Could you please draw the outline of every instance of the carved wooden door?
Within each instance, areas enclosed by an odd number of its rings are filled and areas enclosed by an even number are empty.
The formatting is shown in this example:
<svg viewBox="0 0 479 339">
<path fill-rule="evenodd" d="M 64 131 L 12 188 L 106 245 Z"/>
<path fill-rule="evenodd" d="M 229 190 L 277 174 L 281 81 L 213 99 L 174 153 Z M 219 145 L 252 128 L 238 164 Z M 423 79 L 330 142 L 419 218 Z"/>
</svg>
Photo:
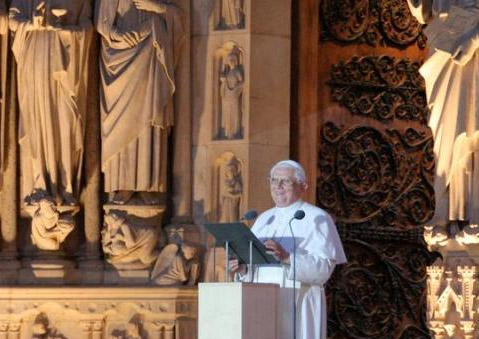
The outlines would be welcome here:
<svg viewBox="0 0 479 339">
<path fill-rule="evenodd" d="M 303 0 L 295 2 L 293 28 L 294 39 L 292 136 L 293 144 L 293 156 L 305 165 L 309 175 L 310 189 L 308 199 L 334 215 L 348 258 L 348 263 L 337 268 L 327 287 L 328 305 L 328 338 L 430 338 L 426 323 L 426 268 L 434 259 L 434 255 L 428 251 L 422 238 L 422 226 L 431 218 L 434 211 L 434 193 L 432 184 L 434 172 L 433 139 L 427 124 L 428 113 L 423 80 L 418 72 L 422 60 L 426 54 L 424 37 L 420 25 L 411 15 L 405 0 Z"/>
</svg>

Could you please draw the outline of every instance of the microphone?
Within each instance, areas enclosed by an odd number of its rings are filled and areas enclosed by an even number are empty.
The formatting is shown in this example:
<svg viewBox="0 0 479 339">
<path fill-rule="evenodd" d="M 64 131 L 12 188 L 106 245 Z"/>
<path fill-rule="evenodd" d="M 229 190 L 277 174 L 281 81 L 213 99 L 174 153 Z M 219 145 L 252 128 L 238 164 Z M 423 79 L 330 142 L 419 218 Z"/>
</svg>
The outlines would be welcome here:
<svg viewBox="0 0 479 339">
<path fill-rule="evenodd" d="M 258 212 L 255 210 L 248 210 L 240 219 L 240 221 L 249 221 L 254 219 L 258 216 Z"/>
<path fill-rule="evenodd" d="M 304 219 L 306 213 L 302 210 L 297 210 L 294 214 L 292 218 L 290 219 L 289 224 L 290 231 L 293 239 L 293 338 L 296 339 L 296 314 L 297 310 L 296 303 L 296 241 L 291 224 L 293 220 L 300 220 Z"/>
<path fill-rule="evenodd" d="M 293 218 L 293 219 L 302 220 L 305 216 L 305 212 L 302 210 L 297 210 L 294 215 Z"/>
</svg>

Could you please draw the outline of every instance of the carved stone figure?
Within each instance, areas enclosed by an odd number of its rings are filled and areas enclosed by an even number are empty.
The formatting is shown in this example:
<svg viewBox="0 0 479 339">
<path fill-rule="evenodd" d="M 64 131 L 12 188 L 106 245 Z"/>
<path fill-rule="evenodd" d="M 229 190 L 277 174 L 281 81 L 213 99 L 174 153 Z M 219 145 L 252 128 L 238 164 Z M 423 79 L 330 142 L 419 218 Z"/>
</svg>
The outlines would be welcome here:
<svg viewBox="0 0 479 339">
<path fill-rule="evenodd" d="M 436 203 L 435 223 L 444 225 L 450 220 L 468 220 L 472 223 L 479 223 L 479 157 L 479 92 L 476 88 L 479 84 L 479 13 L 478 0 L 408 0 L 409 7 L 414 16 L 422 23 L 429 23 L 425 30 L 431 54 L 420 70 L 426 82 L 427 97 L 431 112 L 429 123 L 434 136 L 434 151 L 436 163 L 435 191 Z"/>
<path fill-rule="evenodd" d="M 188 285 L 194 285 L 198 279 L 199 273 L 199 264 L 197 256 L 197 251 L 196 247 L 183 241 L 181 244 L 172 243 L 165 246 L 158 258 L 154 268 L 151 274 L 151 279 L 154 284 L 165 286 Z"/>
<path fill-rule="evenodd" d="M 34 339 L 66 339 L 66 337 L 59 333 L 58 333 L 57 329 L 50 327 L 49 320 L 45 313 L 40 313 L 35 319 L 34 323 L 32 327 L 32 334 Z"/>
<path fill-rule="evenodd" d="M 219 29 L 225 29 L 230 30 L 237 29 L 241 29 L 245 27 L 244 0 L 220 0 L 220 11 L 221 13 L 220 22 L 218 26 Z"/>
<path fill-rule="evenodd" d="M 93 31 L 91 20 L 91 4 L 89 0 L 13 0 L 11 4 L 9 25 L 14 34 L 14 39 L 12 49 L 18 65 L 18 92 L 20 115 L 20 139 L 22 159 L 23 197 L 27 198 L 36 191 L 46 191 L 58 203 L 72 205 L 76 203 L 79 191 L 84 145 L 84 123 L 86 107 L 87 70 L 90 45 Z"/>
<path fill-rule="evenodd" d="M 124 330 L 114 330 L 111 334 L 111 339 L 147 339 L 149 334 L 144 330 L 143 325 L 144 319 L 137 313 L 126 325 Z"/>
<path fill-rule="evenodd" d="M 32 243 L 38 247 L 39 249 L 52 251 L 59 250 L 61 245 L 67 236 L 71 233 L 74 228 L 74 223 L 72 217 L 69 215 L 60 216 L 53 201 L 49 198 L 42 198 L 37 204 L 38 207 L 33 216 L 31 226 L 32 224 L 31 237 Z"/>
<path fill-rule="evenodd" d="M 96 19 L 96 26 L 102 37 L 101 69 L 102 170 L 105 177 L 105 192 L 111 193 L 113 203 L 125 204 L 131 198 L 134 192 L 140 192 L 144 201 L 149 204 L 156 203 L 155 193 L 166 191 L 167 139 L 169 130 L 173 123 L 173 95 L 175 91 L 175 66 L 178 59 L 180 46 L 184 36 L 179 9 L 170 1 L 128 0 L 101 0 L 97 2 Z"/>
<path fill-rule="evenodd" d="M 220 85 L 221 108 L 221 130 L 219 133 L 220 139 L 240 139 L 243 137 L 242 132 L 242 99 L 244 80 L 243 69 L 239 61 L 240 52 L 234 48 L 228 55 L 226 55 L 220 77 L 221 87 Z"/>
<path fill-rule="evenodd" d="M 133 264 L 135 268 L 146 268 L 152 265 L 157 257 L 157 253 L 155 249 L 158 239 L 157 231 L 153 227 L 135 225 L 128 223 L 123 215 L 120 212 L 112 211 L 105 216 L 105 225 L 102 231 L 102 244 L 103 250 L 107 257 L 107 261 L 114 266 L 125 267 L 125 264 Z"/>
<path fill-rule="evenodd" d="M 219 186 L 220 192 L 219 196 L 220 196 L 220 215 L 219 222 L 233 222 L 240 219 L 240 211 L 241 199 L 243 191 L 242 175 L 241 170 L 241 165 L 236 157 L 231 157 L 223 166 L 220 170 L 221 181 Z"/>
<path fill-rule="evenodd" d="M 469 224 L 464 227 L 463 230 L 458 233 L 455 237 L 455 238 L 460 244 L 464 245 L 479 244 L 479 225 L 475 224 Z"/>
<path fill-rule="evenodd" d="M 446 231 L 443 227 L 439 226 L 425 226 L 424 229 L 424 238 L 430 249 L 434 247 L 441 247 L 446 245 L 448 241 L 448 236 Z"/>
</svg>

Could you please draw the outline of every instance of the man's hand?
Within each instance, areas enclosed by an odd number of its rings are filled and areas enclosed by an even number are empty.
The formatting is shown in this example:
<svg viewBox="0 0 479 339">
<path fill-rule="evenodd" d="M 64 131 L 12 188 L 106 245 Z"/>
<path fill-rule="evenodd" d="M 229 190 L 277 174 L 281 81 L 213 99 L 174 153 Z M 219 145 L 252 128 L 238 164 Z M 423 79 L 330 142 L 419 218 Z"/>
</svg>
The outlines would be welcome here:
<svg viewBox="0 0 479 339">
<path fill-rule="evenodd" d="M 158 0 L 133 0 L 135 6 L 138 10 L 142 10 L 152 12 L 159 14 L 162 14 L 166 12 L 166 6 L 163 4 Z"/>
<path fill-rule="evenodd" d="M 272 240 L 265 240 L 264 244 L 267 250 L 267 253 L 272 255 L 277 259 L 283 263 L 286 264 L 290 264 L 290 254 L 278 243 Z"/>
<path fill-rule="evenodd" d="M 228 263 L 230 272 L 233 276 L 236 273 L 243 275 L 246 274 L 247 268 L 246 270 L 246 265 L 242 264 L 239 264 L 239 261 L 236 259 L 230 259 Z"/>
</svg>

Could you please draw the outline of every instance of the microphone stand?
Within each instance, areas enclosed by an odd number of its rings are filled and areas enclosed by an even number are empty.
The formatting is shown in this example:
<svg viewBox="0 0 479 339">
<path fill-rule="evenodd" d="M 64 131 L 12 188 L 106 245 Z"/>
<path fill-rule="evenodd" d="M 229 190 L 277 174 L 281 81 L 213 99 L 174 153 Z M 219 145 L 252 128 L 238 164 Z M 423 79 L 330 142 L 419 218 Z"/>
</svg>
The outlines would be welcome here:
<svg viewBox="0 0 479 339">
<path fill-rule="evenodd" d="M 296 315 L 297 311 L 296 300 L 296 242 L 291 223 L 295 219 L 297 218 L 294 217 L 290 219 L 289 224 L 290 231 L 293 239 L 293 338 L 296 339 Z"/>
</svg>

